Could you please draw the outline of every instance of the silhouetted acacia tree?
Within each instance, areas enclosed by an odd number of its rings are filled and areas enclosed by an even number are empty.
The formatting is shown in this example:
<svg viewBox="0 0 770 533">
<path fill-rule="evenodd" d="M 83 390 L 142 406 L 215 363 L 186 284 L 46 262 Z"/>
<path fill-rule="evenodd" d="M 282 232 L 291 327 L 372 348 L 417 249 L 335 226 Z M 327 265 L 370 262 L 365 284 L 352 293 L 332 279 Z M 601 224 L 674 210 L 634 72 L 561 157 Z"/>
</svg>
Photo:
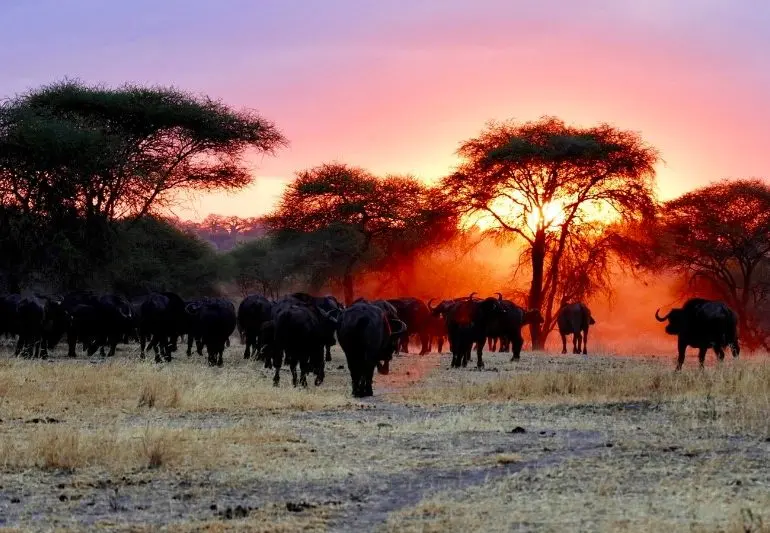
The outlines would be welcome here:
<svg viewBox="0 0 770 533">
<path fill-rule="evenodd" d="M 703 286 L 716 296 L 727 302 L 739 315 L 741 336 L 750 348 L 764 347 L 770 350 L 770 328 L 766 317 L 770 312 L 770 186 L 765 181 L 753 180 L 723 181 L 692 191 L 666 203 L 663 209 L 654 245 L 660 251 L 658 267 L 671 269 L 686 276 L 691 284 Z"/>
<path fill-rule="evenodd" d="M 345 232 L 347 245 L 333 252 L 341 271 L 345 300 L 349 305 L 354 299 L 354 276 L 361 270 L 442 241 L 452 235 L 456 228 L 456 219 L 450 206 L 439 191 L 428 187 L 411 177 L 391 176 L 379 178 L 362 169 L 338 163 L 329 163 L 300 172 L 284 194 L 275 212 L 264 220 L 273 232 L 290 232 L 307 235 L 321 230 Z M 325 242 L 332 246 L 334 239 Z"/>
<path fill-rule="evenodd" d="M 15 224 L 34 224 L 38 229 L 34 243 L 20 242 L 19 246 L 30 256 L 56 260 L 62 287 L 75 288 L 85 273 L 102 277 L 116 246 L 116 221 L 128 220 L 132 223 L 173 203 L 177 192 L 237 189 L 250 183 L 253 178 L 243 159 L 249 152 L 271 153 L 286 141 L 272 124 L 251 111 L 234 111 L 223 104 L 205 97 L 199 97 L 171 88 L 146 88 L 128 85 L 116 89 L 86 86 L 77 81 L 64 81 L 13 97 L 0 103 L 0 206 L 13 216 Z M 10 286 L 26 283 L 17 270 L 10 273 Z"/>
<path fill-rule="evenodd" d="M 612 214 L 631 220 L 653 215 L 656 209 L 653 194 L 654 168 L 659 155 L 635 133 L 618 129 L 606 124 L 590 128 L 570 127 L 557 118 L 545 117 L 538 121 L 523 123 L 508 122 L 490 123 L 480 135 L 463 143 L 457 153 L 464 159 L 457 172 L 443 179 L 443 187 L 448 197 L 453 198 L 460 212 L 470 217 L 487 217 L 492 234 L 521 239 L 526 245 L 523 259 L 530 264 L 532 277 L 526 305 L 541 310 L 545 320 L 544 324 L 530 326 L 534 349 L 542 349 L 556 312 L 564 300 L 588 296 L 600 279 L 591 269 L 602 268 L 598 257 L 584 254 L 584 260 L 570 259 L 571 251 L 580 245 L 584 251 L 590 251 L 584 244 L 597 237 L 589 235 L 587 223 Z M 582 284 L 582 290 L 575 290 L 575 283 Z"/>
<path fill-rule="evenodd" d="M 117 89 L 86 86 L 78 82 L 64 81 L 6 100 L 0 107 L 0 199 L 25 211 L 52 216 L 75 213 L 80 217 L 112 220 L 143 215 L 172 201 L 174 192 L 183 189 L 195 190 L 238 189 L 250 183 L 253 177 L 244 164 L 243 157 L 248 150 L 271 153 L 286 141 L 273 125 L 252 111 L 234 111 L 219 102 L 170 88 L 146 88 L 128 85 Z"/>
</svg>

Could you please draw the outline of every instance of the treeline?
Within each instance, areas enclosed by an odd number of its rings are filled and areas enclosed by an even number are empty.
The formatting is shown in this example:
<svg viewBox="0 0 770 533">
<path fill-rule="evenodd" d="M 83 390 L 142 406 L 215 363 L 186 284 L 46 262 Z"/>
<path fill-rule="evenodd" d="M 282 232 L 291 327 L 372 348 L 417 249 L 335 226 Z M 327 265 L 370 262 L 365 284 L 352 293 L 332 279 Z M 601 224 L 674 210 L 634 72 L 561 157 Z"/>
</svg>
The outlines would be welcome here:
<svg viewBox="0 0 770 533">
<path fill-rule="evenodd" d="M 236 111 L 217 101 L 173 89 L 126 86 L 115 89 L 65 81 L 4 100 L 0 107 L 0 291 L 59 293 L 76 289 L 111 290 L 130 296 L 152 290 L 172 290 L 183 295 L 264 293 L 270 296 L 293 290 L 337 292 L 348 302 L 363 294 L 409 291 L 422 298 L 455 296 L 462 283 L 481 283 L 491 267 L 475 254 L 480 235 L 510 244 L 509 286 L 499 288 L 526 306 L 540 311 L 545 322 L 530 326 L 533 347 L 542 348 L 562 305 L 612 291 L 613 272 L 668 272 L 682 281 L 682 298 L 688 293 L 721 298 L 739 313 L 742 339 L 748 347 L 770 347 L 770 187 L 760 179 L 718 182 L 662 204 L 655 196 L 655 168 L 660 155 L 636 133 L 604 124 L 587 128 L 573 127 L 552 116 L 525 123 L 490 123 L 476 136 L 459 145 L 460 167 L 432 187 L 411 176 L 380 176 L 336 161 L 299 171 L 272 214 L 261 219 L 212 216 L 197 224 L 163 217 L 185 191 L 238 190 L 254 180 L 243 160 L 254 153 L 272 154 L 288 142 L 275 126 L 252 110 Z"/>
</svg>

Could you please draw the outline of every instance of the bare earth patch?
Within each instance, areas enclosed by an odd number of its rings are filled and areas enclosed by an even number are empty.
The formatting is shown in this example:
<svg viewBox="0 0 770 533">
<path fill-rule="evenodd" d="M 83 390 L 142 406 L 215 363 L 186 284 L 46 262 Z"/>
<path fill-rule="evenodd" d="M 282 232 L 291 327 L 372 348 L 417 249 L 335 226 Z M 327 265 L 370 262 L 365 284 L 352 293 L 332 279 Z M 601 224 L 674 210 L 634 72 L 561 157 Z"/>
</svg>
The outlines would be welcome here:
<svg viewBox="0 0 770 533">
<path fill-rule="evenodd" d="M 510 362 L 506 354 L 486 354 L 487 370 L 449 369 L 449 356 L 399 356 L 389 376 L 376 376 L 374 399 L 353 400 L 343 354 L 335 350 L 323 386 L 294 390 L 286 378 L 279 389 L 272 387 L 272 373 L 255 362 L 242 360 L 238 344 L 227 350 L 225 369 L 207 368 L 202 358 L 182 356 L 165 365 L 139 360 L 134 350 L 125 347 L 116 357 L 69 360 L 59 354 L 47 362 L 17 361 L 4 352 L 0 369 L 0 527 L 28 530 L 213 531 L 566 531 L 766 531 L 770 518 L 770 473 L 765 466 L 770 449 L 770 363 L 762 356 L 674 374 L 673 358 L 524 354 L 520 362 Z"/>
</svg>

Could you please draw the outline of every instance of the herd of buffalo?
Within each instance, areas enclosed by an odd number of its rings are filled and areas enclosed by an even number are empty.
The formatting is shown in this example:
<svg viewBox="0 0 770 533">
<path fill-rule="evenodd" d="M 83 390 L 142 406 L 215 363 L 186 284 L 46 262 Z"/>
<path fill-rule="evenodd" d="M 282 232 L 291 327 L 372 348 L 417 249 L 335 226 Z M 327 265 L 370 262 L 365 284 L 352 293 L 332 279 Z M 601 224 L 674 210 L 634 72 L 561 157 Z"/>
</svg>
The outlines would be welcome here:
<svg viewBox="0 0 770 533">
<path fill-rule="evenodd" d="M 478 298 L 474 295 L 432 303 L 412 297 L 375 300 L 359 299 L 345 307 L 332 296 L 315 296 L 299 292 L 275 300 L 256 295 L 246 297 L 237 308 L 227 299 L 206 297 L 187 301 L 172 292 L 153 293 L 131 300 L 113 294 L 99 295 L 88 292 L 74 292 L 61 297 L 13 294 L 0 297 L 0 335 L 16 338 L 15 356 L 44 358 L 62 339 L 66 339 L 69 357 L 76 357 L 78 342 L 89 357 L 100 350 L 102 356 L 113 356 L 118 343 L 139 342 L 141 358 L 150 350 L 157 362 L 170 361 L 179 341 L 186 337 L 188 357 L 194 348 L 201 356 L 205 347 L 209 366 L 223 366 L 223 352 L 237 328 L 244 348 L 244 359 L 254 357 L 275 370 L 274 383 L 277 387 L 283 360 L 291 369 L 293 385 L 307 386 L 307 374 L 314 373 L 316 386 L 323 382 L 325 362 L 331 360 L 330 348 L 338 342 L 345 354 L 355 397 L 371 396 L 374 370 L 387 375 L 392 355 L 408 351 L 409 338 L 419 338 L 421 355 L 430 352 L 434 344 L 440 353 L 446 338 L 452 357 L 451 367 L 466 367 L 475 345 L 478 368 L 484 367 L 482 353 L 486 344 L 489 349 L 512 353 L 512 360 L 519 359 L 523 343 L 521 331 L 525 325 L 544 322 L 539 310 L 526 310 L 501 296 Z M 723 302 L 694 298 L 662 317 L 656 310 L 656 320 L 666 323 L 666 333 L 678 336 L 678 370 L 682 367 L 687 346 L 698 348 L 701 366 L 710 347 L 721 361 L 728 346 L 735 358 L 739 353 L 736 313 Z M 567 352 L 567 335 L 573 336 L 573 353 L 587 354 L 588 329 L 595 321 L 585 303 L 571 303 L 560 308 L 556 322 L 562 341 L 562 354 Z"/>
</svg>

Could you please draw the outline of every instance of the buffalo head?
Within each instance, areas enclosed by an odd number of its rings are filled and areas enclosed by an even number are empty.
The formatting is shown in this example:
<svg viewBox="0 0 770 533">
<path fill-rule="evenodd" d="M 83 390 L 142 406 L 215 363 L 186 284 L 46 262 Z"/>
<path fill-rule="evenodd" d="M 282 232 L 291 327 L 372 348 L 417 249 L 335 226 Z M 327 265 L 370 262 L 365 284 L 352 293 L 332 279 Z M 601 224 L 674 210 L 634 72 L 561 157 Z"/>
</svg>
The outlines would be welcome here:
<svg viewBox="0 0 770 533">
<path fill-rule="evenodd" d="M 680 334 L 685 328 L 686 316 L 683 309 L 675 308 L 670 311 L 669 313 L 662 317 L 659 314 L 659 309 L 656 310 L 655 317 L 657 321 L 662 322 L 669 321 L 665 328 L 666 334 L 676 335 Z"/>
<path fill-rule="evenodd" d="M 532 324 L 540 324 L 544 322 L 544 319 L 539 309 L 531 309 L 524 312 L 523 320 L 521 325 Z"/>
</svg>

